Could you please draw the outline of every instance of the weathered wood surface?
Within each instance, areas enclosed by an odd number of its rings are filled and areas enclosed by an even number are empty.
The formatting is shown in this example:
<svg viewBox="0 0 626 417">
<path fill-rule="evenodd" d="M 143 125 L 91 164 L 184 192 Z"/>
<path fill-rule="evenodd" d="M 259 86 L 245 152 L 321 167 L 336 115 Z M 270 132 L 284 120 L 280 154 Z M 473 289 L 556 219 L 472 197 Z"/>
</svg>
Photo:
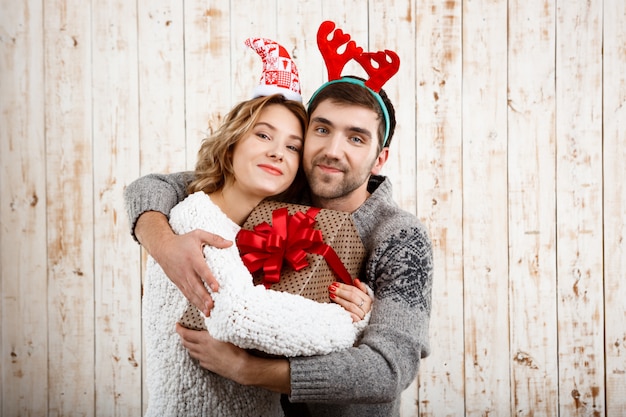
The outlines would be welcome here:
<svg viewBox="0 0 626 417">
<path fill-rule="evenodd" d="M 510 3 L 509 43 L 516 46 L 509 51 L 509 76 L 508 143 L 509 161 L 524 161 L 523 165 L 516 163 L 508 168 L 509 186 L 509 257 L 510 340 L 512 414 L 521 416 L 540 415 L 558 416 L 557 329 L 556 287 L 557 283 L 555 226 L 556 181 L 555 174 L 556 136 L 555 115 L 556 111 L 555 84 L 555 32 L 554 27 L 555 3 L 543 4 L 536 2 L 517 1 Z M 528 24 L 529 20 L 533 21 L 532 28 Z"/>
<path fill-rule="evenodd" d="M 259 78 L 259 58 L 242 44 L 248 36 L 272 37 L 286 46 L 299 66 L 305 101 L 327 76 L 314 36 L 321 20 L 333 19 L 367 50 L 393 49 L 403 58 L 400 72 L 385 87 L 397 109 L 398 127 L 385 173 L 392 178 L 397 203 L 423 220 L 432 235 L 435 259 L 430 356 L 423 361 L 419 377 L 403 394 L 401 416 L 618 416 L 626 414 L 626 268 L 624 242 L 626 211 L 626 75 L 626 6 L 623 1 L 495 0 L 463 1 L 370 0 L 270 1 L 103 1 L 87 3 L 74 0 L 0 1 L 0 416 L 137 416 L 148 401 L 142 382 L 141 277 L 145 255 L 130 237 L 122 197 L 124 187 L 142 174 L 193 169 L 201 140 L 236 102 L 246 98 Z"/>
</svg>

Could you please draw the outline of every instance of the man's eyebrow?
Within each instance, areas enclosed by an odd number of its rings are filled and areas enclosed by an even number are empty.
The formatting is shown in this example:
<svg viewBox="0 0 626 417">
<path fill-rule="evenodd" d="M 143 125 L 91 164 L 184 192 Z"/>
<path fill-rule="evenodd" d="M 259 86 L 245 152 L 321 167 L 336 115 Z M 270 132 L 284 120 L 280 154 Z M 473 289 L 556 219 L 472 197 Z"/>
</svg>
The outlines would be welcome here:
<svg viewBox="0 0 626 417">
<path fill-rule="evenodd" d="M 312 122 L 316 122 L 333 126 L 332 122 L 324 117 L 318 116 L 311 119 Z"/>
<path fill-rule="evenodd" d="M 367 129 L 354 126 L 353 126 L 348 129 L 348 130 L 354 132 L 359 133 L 369 138 L 373 137 L 372 136 L 371 131 Z"/>
<path fill-rule="evenodd" d="M 372 138 L 372 133 L 367 129 L 356 126 L 350 126 L 347 130 L 351 132 L 353 132 L 361 134 L 368 137 L 368 138 Z M 315 122 L 325 124 L 334 127 L 333 123 L 329 120 L 323 117 L 318 116 L 311 119 L 311 122 Z"/>
</svg>

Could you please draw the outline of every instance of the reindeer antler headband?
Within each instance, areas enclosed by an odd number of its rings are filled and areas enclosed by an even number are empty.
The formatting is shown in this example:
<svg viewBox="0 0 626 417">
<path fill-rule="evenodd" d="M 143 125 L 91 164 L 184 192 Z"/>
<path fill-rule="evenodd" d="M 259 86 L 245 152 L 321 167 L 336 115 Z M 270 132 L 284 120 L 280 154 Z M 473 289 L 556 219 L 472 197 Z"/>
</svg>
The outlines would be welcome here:
<svg viewBox="0 0 626 417">
<path fill-rule="evenodd" d="M 350 35 L 345 33 L 339 28 L 335 29 L 336 25 L 331 21 L 324 21 L 319 27 L 317 35 L 317 43 L 327 68 L 329 81 L 316 90 L 309 101 L 312 102 L 319 92 L 329 85 L 342 82 L 355 84 L 365 88 L 370 91 L 377 101 L 382 111 L 385 121 L 385 136 L 383 142 L 383 147 L 388 139 L 390 131 L 390 120 L 387 108 L 379 93 L 385 83 L 399 71 L 400 59 L 396 53 L 389 50 L 374 52 L 365 52 L 352 40 Z M 365 81 L 347 76 L 341 76 L 342 71 L 347 63 L 353 59 L 367 72 L 369 78 Z M 345 44 L 345 49 L 342 54 L 337 51 Z M 328 38 L 332 33 L 332 39 Z M 372 61 L 378 65 L 372 65 Z"/>
</svg>

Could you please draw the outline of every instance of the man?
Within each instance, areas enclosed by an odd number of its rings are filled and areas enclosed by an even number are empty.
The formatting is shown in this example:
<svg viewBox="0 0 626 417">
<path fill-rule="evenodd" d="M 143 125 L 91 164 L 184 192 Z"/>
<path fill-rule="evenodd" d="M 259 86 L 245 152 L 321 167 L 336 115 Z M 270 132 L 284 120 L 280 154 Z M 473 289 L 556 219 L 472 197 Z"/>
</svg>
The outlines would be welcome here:
<svg viewBox="0 0 626 417">
<path fill-rule="evenodd" d="M 395 127 L 395 116 L 393 108 L 382 88 L 377 99 L 361 80 L 344 78 L 323 85 L 309 102 L 310 124 L 306 133 L 303 156 L 303 167 L 310 186 L 310 203 L 315 206 L 350 212 L 368 253 L 364 280 L 375 292 L 370 323 L 360 340 L 353 348 L 323 356 L 274 359 L 256 357 L 232 345 L 216 341 L 206 332 L 198 332 L 177 327 L 185 346 L 201 366 L 244 385 L 252 385 L 287 394 L 291 402 L 306 403 L 312 416 L 399 416 L 400 394 L 416 377 L 421 359 L 429 353 L 428 332 L 431 304 L 432 268 L 432 248 L 427 232 L 416 217 L 399 209 L 392 199 L 390 180 L 378 175 L 389 156 L 389 146 Z M 201 247 L 205 244 L 223 247 L 229 244 L 218 237 L 199 231 L 181 236 L 174 236 L 163 214 L 185 196 L 186 174 L 175 174 L 168 176 L 152 176 L 137 181 L 126 190 L 130 219 L 136 220 L 135 235 L 191 301 L 209 314 L 212 301 L 201 282 L 201 277 L 211 285 L 214 281 L 201 256 Z"/>
</svg>

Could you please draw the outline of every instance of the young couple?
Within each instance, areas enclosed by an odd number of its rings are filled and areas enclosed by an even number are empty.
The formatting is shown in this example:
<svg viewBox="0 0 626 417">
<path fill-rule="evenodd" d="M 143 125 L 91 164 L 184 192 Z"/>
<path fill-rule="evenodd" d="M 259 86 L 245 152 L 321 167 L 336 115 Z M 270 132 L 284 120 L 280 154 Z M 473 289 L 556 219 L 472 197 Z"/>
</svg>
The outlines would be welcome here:
<svg viewBox="0 0 626 417">
<path fill-rule="evenodd" d="M 220 378 L 218 382 L 198 392 L 205 393 L 192 408 L 204 402 L 212 402 L 206 415 L 230 415 L 220 409 L 227 402 L 245 402 L 261 392 L 287 394 L 291 402 L 305 403 L 310 415 L 331 416 L 399 416 L 399 395 L 416 377 L 421 359 L 428 354 L 428 326 L 431 306 L 432 252 L 427 232 L 415 217 L 399 209 L 392 199 L 390 180 L 378 175 L 387 159 L 395 124 L 393 107 L 380 87 L 395 71 L 381 79 L 377 76 L 389 61 L 376 54 L 366 54 L 351 41 L 341 55 L 336 50 L 347 41 L 331 22 L 323 22 L 317 39 L 329 70 L 329 81 L 313 95 L 308 108 L 308 127 L 296 110 L 282 98 L 257 99 L 265 102 L 256 112 L 237 117 L 235 111 L 225 122 L 224 132 L 230 132 L 228 151 L 212 155 L 201 153 L 196 172 L 145 176 L 129 186 L 126 193 L 129 214 L 135 235 L 184 295 L 210 317 L 212 306 L 220 303 L 220 272 L 214 262 L 208 269 L 204 257 L 230 245 L 221 238 L 233 239 L 233 233 L 220 237 L 202 230 L 189 231 L 182 228 L 175 235 L 165 215 L 189 194 L 198 190 L 209 196 L 208 210 L 213 204 L 212 222 L 226 224 L 235 232 L 253 208 L 263 199 L 283 192 L 297 173 L 300 157 L 309 187 L 295 202 L 350 212 L 367 252 L 363 281 L 373 290 L 375 298 L 369 297 L 365 286 L 340 285 L 332 289 L 335 301 L 357 322 L 370 313 L 369 323 L 354 346 L 322 355 L 270 358 L 255 356 L 242 348 L 213 338 L 209 332 L 176 328 L 188 352 L 205 369 L 207 378 Z M 360 62 L 370 75 L 369 81 L 340 75 L 347 56 Z M 278 415 L 275 395 L 270 397 L 267 411 L 256 408 L 252 414 L 231 409 L 231 415 Z M 204 181 L 214 165 L 221 167 L 214 179 Z M 382 69 L 377 73 L 370 64 L 373 58 Z M 161 315 L 158 307 L 145 316 Z M 202 279 L 213 289 L 212 296 L 205 288 Z M 194 408 L 187 415 L 203 415 Z M 347 328 L 338 325 L 338 332 L 345 333 Z M 177 376 L 184 382 L 185 373 Z M 338 67 L 334 59 L 342 59 Z"/>
</svg>

